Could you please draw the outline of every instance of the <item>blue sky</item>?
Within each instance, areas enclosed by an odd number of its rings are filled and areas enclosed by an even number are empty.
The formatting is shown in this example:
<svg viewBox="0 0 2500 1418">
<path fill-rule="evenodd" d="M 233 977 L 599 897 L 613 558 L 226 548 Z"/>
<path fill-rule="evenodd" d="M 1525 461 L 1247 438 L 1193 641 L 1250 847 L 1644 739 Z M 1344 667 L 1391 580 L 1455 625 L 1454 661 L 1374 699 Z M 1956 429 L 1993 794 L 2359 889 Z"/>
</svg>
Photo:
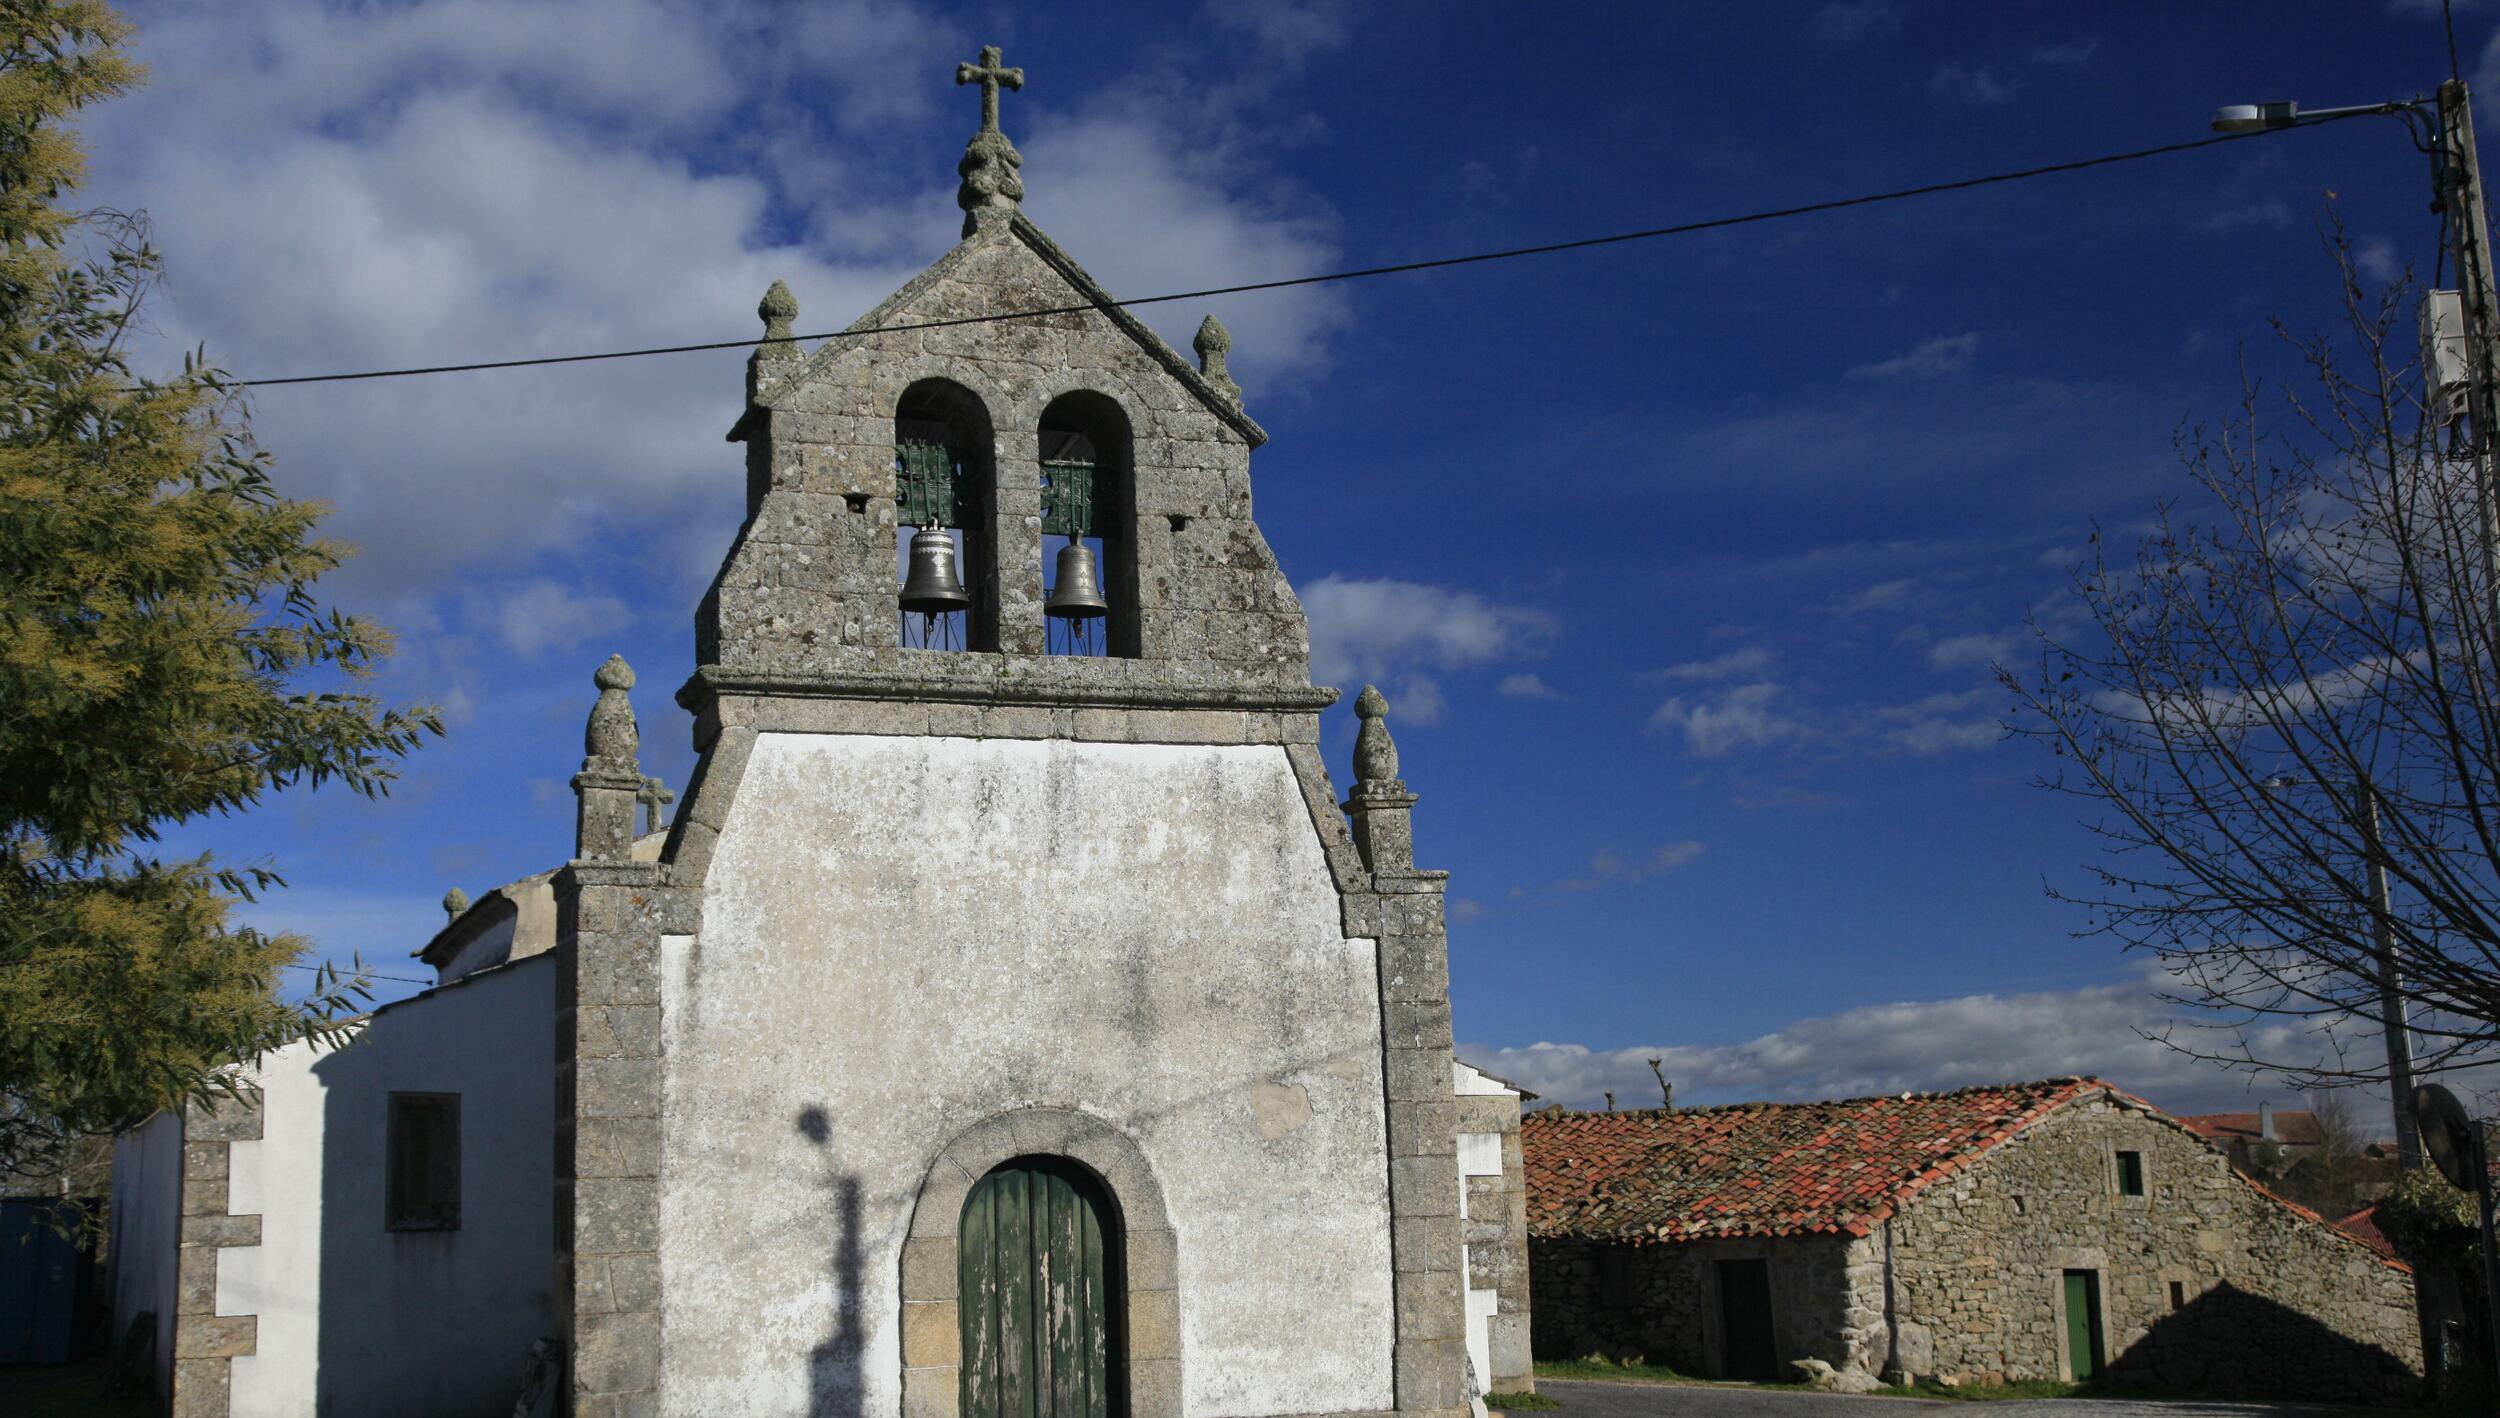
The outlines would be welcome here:
<svg viewBox="0 0 2500 1418">
<path fill-rule="evenodd" d="M 1419 807 L 1419 856 L 1452 872 L 1454 1006 L 1470 1056 L 1568 1102 L 1647 1099 L 1656 1056 L 1691 1101 L 1831 1095 L 2093 1070 L 2183 1111 L 2283 1096 L 2144 1042 L 2163 1019 L 2139 964 L 2088 938 L 2043 883 L 2077 884 L 2093 849 L 2072 805 L 2033 788 L 2041 753 L 2004 736 L 1991 663 L 2024 654 L 2026 618 L 2067 624 L 2066 569 L 2097 524 L 2121 536 L 2182 482 L 2173 430 L 2230 409 L 2242 364 L 2269 381 L 2293 372 L 2265 325 L 2326 326 L 2336 308 L 2318 225 L 2338 213 L 2378 276 L 2434 259 L 2424 165 L 2392 121 L 2371 120 L 2086 173 L 1663 242 L 1142 311 L 1178 346 L 1212 308 L 1234 331 L 1233 369 L 1273 440 L 1254 461 L 1259 519 L 1311 610 L 1318 677 L 1385 688 Z M 130 3 L 153 86 L 91 116 L 92 201 L 150 212 L 169 271 L 152 311 L 167 368 L 194 342 L 243 377 L 745 337 L 766 283 L 788 280 L 806 332 L 841 327 L 952 243 L 954 162 L 979 113 L 951 68 L 994 42 L 1030 81 L 1004 101 L 1035 217 L 1115 292 L 1135 296 L 1649 227 L 2195 138 L 2218 103 L 2291 97 L 2315 107 L 2429 93 L 2448 68 L 2436 4 L 2103 5 L 1825 3 L 1598 7 L 1110 4 L 1064 7 L 267 1 L 247 7 Z M 612 650 L 634 661 L 648 768 L 682 785 L 693 757 L 670 693 L 692 667 L 690 613 L 740 514 L 737 354 L 266 391 L 256 421 L 288 491 L 336 503 L 332 532 L 364 548 L 330 590 L 400 632 L 384 692 L 444 704 L 451 726 L 385 803 L 299 793 L 176 842 L 277 861 L 295 884 L 257 917 L 408 974 L 447 885 L 477 892 L 565 856 L 590 671 Z M 2467 77 L 2500 87 L 2500 12 L 2458 6 Z M 1339 708 L 1327 742 L 1342 776 L 1352 723 Z"/>
</svg>

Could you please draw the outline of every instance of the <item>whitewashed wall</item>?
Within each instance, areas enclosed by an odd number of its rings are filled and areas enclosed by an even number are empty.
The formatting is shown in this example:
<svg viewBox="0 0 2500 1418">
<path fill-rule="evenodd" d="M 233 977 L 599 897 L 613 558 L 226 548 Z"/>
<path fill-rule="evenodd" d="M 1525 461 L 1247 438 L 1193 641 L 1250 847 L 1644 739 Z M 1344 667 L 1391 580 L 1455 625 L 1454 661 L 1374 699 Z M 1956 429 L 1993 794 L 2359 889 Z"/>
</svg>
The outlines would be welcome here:
<svg viewBox="0 0 2500 1418">
<path fill-rule="evenodd" d="M 113 1315 L 111 1341 L 118 1347 L 136 1315 L 153 1313 L 155 1333 L 153 1381 L 159 1399 L 169 1396 L 177 1287 L 184 1136 L 180 1119 L 173 1113 L 162 1113 L 116 1141 L 109 1226 Z"/>
<path fill-rule="evenodd" d="M 915 1196 L 942 1147 L 981 1119 L 1018 1106 L 1088 1111 L 1134 1138 L 1166 1193 L 1179 1246 L 1184 1402 L 1192 1418 L 1379 1410 L 1392 1405 L 1393 1316 L 1380 1028 L 1373 944 L 1343 939 L 1339 902 L 1307 807 L 1281 748 L 765 734 L 755 748 L 709 872 L 701 938 L 666 939 L 666 1149 L 660 1211 L 667 1413 L 899 1413 L 898 1266 Z"/>
<path fill-rule="evenodd" d="M 258 1075 L 264 1095 L 264 1138 L 232 1144 L 230 1211 L 263 1216 L 261 1246 L 225 1250 L 219 1274 L 218 1313 L 258 1315 L 257 1354 L 232 1361 L 233 1418 L 300 1418 L 318 1411 L 382 1418 L 507 1412 L 520 1388 L 532 1339 L 551 1332 L 554 959 L 527 959 L 376 1011 L 351 1045 L 324 1053 L 300 1044 L 267 1057 Z M 451 1232 L 393 1233 L 385 1229 L 383 1182 L 388 1094 L 396 1090 L 461 1094 L 462 1226 Z"/>
<path fill-rule="evenodd" d="M 1461 1271 L 1465 1305 L 1466 1341 L 1475 1387 L 1469 1402 L 1479 1418 L 1486 1412 L 1482 1393 L 1490 1390 L 1494 1371 L 1490 1358 L 1490 1329 L 1498 1309 L 1498 1292 L 1489 1284 L 1478 1284 L 1465 1248 L 1461 1247 Z M 1460 1131 L 1455 1137 L 1462 1219 L 1466 1219 L 1470 1177 L 1500 1177 L 1504 1171 L 1502 1134 Z M 1467 1064 L 1453 1059 L 1453 1092 L 1458 1096 L 1510 1096 L 1516 1102 L 1516 1092 Z"/>
</svg>

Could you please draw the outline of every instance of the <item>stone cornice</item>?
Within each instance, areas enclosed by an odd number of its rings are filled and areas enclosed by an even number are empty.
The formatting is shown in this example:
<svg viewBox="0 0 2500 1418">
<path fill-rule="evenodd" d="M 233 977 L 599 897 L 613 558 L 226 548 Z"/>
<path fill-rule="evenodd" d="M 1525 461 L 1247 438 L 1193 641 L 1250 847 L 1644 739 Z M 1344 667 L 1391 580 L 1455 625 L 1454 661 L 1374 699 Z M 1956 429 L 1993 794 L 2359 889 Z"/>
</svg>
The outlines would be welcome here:
<svg viewBox="0 0 2500 1418">
<path fill-rule="evenodd" d="M 970 677 L 852 672 L 745 671 L 704 665 L 677 691 L 677 703 L 698 715 L 724 697 L 866 700 L 1058 708 L 1213 709 L 1263 713 L 1315 713 L 1337 702 L 1337 690 L 1319 686 L 1210 685 L 1120 682 L 1101 677 L 1090 663 L 1063 677 Z"/>
</svg>

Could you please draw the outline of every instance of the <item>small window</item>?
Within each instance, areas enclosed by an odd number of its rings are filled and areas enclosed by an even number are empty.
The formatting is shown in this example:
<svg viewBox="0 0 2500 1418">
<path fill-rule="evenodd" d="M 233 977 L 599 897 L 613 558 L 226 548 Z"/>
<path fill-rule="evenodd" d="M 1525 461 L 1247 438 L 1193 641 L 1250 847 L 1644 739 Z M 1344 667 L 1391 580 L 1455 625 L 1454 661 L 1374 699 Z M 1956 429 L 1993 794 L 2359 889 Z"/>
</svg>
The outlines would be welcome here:
<svg viewBox="0 0 2500 1418">
<path fill-rule="evenodd" d="M 2168 1283 L 2170 1308 L 2174 1311 L 2184 1308 L 2186 1301 L 2185 1285 L 2183 1281 L 2173 1280 Z"/>
<path fill-rule="evenodd" d="M 393 1231 L 458 1230 L 460 1225 L 460 1096 L 454 1093 L 391 1093 L 387 1129 L 386 1228 Z"/>
<path fill-rule="evenodd" d="M 2116 1155 L 2118 1193 L 2124 1196 L 2143 1196 L 2145 1192 L 2143 1165 L 2140 1151 L 2118 1151 Z"/>
</svg>

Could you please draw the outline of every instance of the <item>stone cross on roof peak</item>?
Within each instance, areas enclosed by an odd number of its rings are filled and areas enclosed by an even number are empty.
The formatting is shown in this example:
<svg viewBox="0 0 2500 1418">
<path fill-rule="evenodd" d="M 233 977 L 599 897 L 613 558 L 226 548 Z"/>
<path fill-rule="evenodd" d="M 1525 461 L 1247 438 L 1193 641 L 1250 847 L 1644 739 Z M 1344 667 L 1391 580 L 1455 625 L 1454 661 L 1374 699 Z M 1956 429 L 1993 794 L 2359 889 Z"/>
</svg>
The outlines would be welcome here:
<svg viewBox="0 0 2500 1418">
<path fill-rule="evenodd" d="M 1000 87 L 1020 91 L 1024 83 L 1024 71 L 1020 68 L 1002 67 L 1002 50 L 997 46 L 985 46 L 981 49 L 978 64 L 958 63 L 956 84 L 979 83 L 982 89 L 983 132 L 1000 133 Z"/>
<path fill-rule="evenodd" d="M 986 213 L 1012 213 L 1025 193 L 1020 176 L 1021 156 L 999 126 L 999 88 L 1022 89 L 1025 71 L 1001 65 L 1002 51 L 996 46 L 983 46 L 978 64 L 958 63 L 956 78 L 958 84 L 978 83 L 982 88 L 983 124 L 970 141 L 959 164 L 958 206 L 966 212 L 964 235 L 970 236 Z"/>
</svg>

